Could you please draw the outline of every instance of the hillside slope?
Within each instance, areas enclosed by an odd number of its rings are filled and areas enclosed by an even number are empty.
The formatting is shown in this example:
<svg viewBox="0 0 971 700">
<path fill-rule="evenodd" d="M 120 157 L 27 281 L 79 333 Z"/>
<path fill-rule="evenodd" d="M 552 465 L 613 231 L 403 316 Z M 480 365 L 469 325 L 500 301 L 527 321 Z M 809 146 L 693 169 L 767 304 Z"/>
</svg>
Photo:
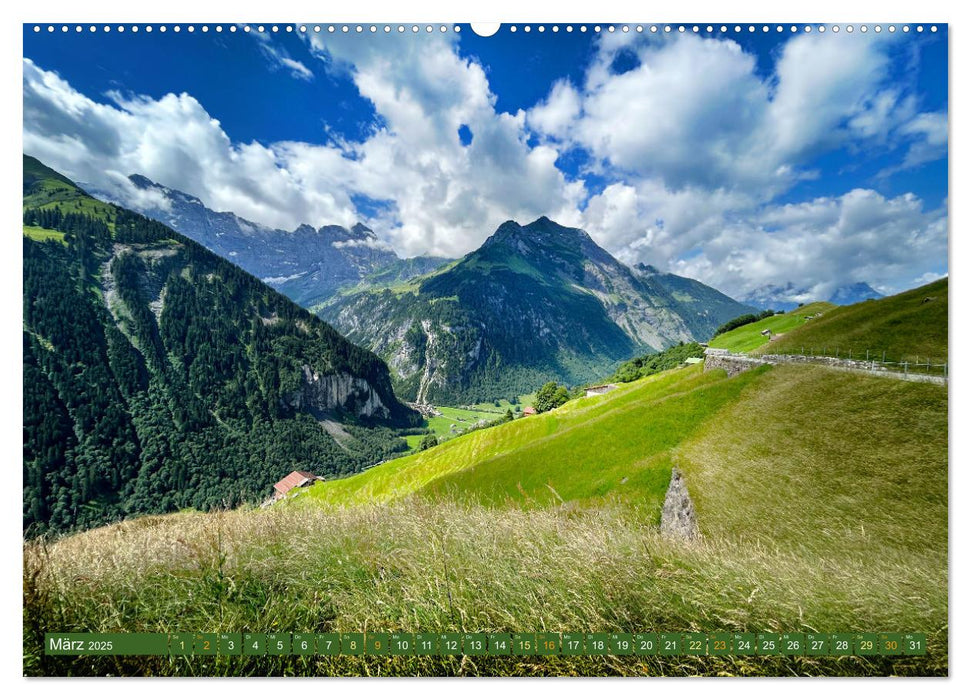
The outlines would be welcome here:
<svg viewBox="0 0 971 700">
<path fill-rule="evenodd" d="M 698 366 L 671 371 L 634 382 L 603 396 L 576 400 L 553 412 L 460 438 L 423 454 L 393 461 L 360 475 L 314 486 L 304 504 L 364 504 L 388 500 L 407 503 L 412 493 L 421 502 L 475 504 L 499 511 L 544 508 L 569 514 L 621 507 L 628 516 L 656 523 L 673 465 L 684 473 L 708 547 L 683 555 L 670 568 L 690 602 L 669 605 L 692 610 L 680 624 L 696 629 L 783 629 L 804 624 L 814 629 L 909 628 L 925 631 L 941 651 L 947 636 L 948 506 L 948 392 L 942 387 L 838 372 L 824 367 L 785 365 L 751 371 L 726 380 L 721 371 L 702 373 Z M 725 598 L 716 600 L 704 593 L 716 578 Z M 645 588 L 667 588 L 654 578 Z"/>
<path fill-rule="evenodd" d="M 938 573 L 946 571 L 947 535 L 948 431 L 947 390 L 943 387 L 841 372 L 818 366 L 778 365 L 758 379 L 739 397 L 676 449 L 674 459 L 682 467 L 700 513 L 702 530 L 711 535 L 763 541 L 824 556 L 841 548 L 843 555 L 876 560 L 890 552 L 933 560 Z"/>
<path fill-rule="evenodd" d="M 948 278 L 892 296 L 837 308 L 808 324 L 785 335 L 762 348 L 763 352 L 796 353 L 811 348 L 818 354 L 825 346 L 828 355 L 835 353 L 837 346 L 843 355 L 852 350 L 855 357 L 861 357 L 866 350 L 870 351 L 871 358 L 886 355 L 887 360 L 914 362 L 919 358 L 937 363 L 947 362 L 948 353 Z"/>
<path fill-rule="evenodd" d="M 763 331 L 768 330 L 772 335 L 773 349 L 784 335 L 808 323 L 818 323 L 820 317 L 834 309 L 834 305 L 827 302 L 816 302 L 804 305 L 786 313 L 772 316 L 740 326 L 712 338 L 708 343 L 710 347 L 724 349 L 739 353 L 752 351 L 765 345 L 770 342 L 770 336 L 763 335 Z"/>
<path fill-rule="evenodd" d="M 880 469 L 897 469 L 895 484 L 906 478 L 912 486 L 925 468 L 946 479 L 947 409 L 945 388 L 860 376 L 848 381 L 841 373 L 819 367 L 785 366 L 757 369 L 726 380 L 722 371 L 704 372 L 701 365 L 661 373 L 624 385 L 606 395 L 577 399 L 551 412 L 461 436 L 430 450 L 394 460 L 353 476 L 317 484 L 306 491 L 307 502 L 345 506 L 394 500 L 415 494 L 495 505 L 549 506 L 569 502 L 591 505 L 606 499 L 638 504 L 651 517 L 656 517 L 674 465 L 697 453 L 684 448 L 703 435 L 722 434 L 723 426 L 760 425 L 760 430 L 740 429 L 737 437 L 718 446 L 706 438 L 707 462 L 727 459 L 729 449 L 765 452 L 782 433 L 786 437 L 775 445 L 774 469 L 787 459 L 784 473 L 804 471 L 808 480 L 831 469 L 844 470 L 843 485 L 853 482 L 853 470 L 867 471 L 879 461 Z M 877 415 L 886 415 L 887 425 L 867 424 L 865 437 L 855 427 L 838 430 L 833 423 L 855 415 L 878 421 Z M 824 439 L 809 440 L 798 436 L 793 424 L 831 426 Z M 760 397 L 785 398 L 790 403 L 776 411 L 769 405 L 759 408 Z M 896 418 L 910 410 L 914 418 L 901 425 Z M 929 460 L 909 460 L 924 451 Z M 821 424 L 819 412 L 830 411 Z M 711 483 L 712 495 L 722 493 Z"/>
<path fill-rule="evenodd" d="M 264 497 L 272 484 L 295 467 L 332 475 L 355 471 L 406 447 L 388 427 L 415 423 L 419 417 L 395 398 L 386 366 L 374 355 L 345 341 L 334 329 L 246 273 L 165 226 L 121 208 L 99 202 L 34 159 L 24 155 L 24 527 L 43 531 L 95 525 L 132 514 L 232 504 Z M 344 422 L 348 436 L 337 442 L 318 421 Z"/>
<path fill-rule="evenodd" d="M 693 339 L 706 339 L 721 322 L 750 310 L 726 296 L 693 280 L 658 274 L 652 269 L 631 270 L 602 249 L 582 230 L 560 226 L 544 217 L 522 227 L 512 220 L 501 225 L 482 246 L 455 263 L 402 284 L 355 288 L 314 309 L 354 341 L 384 357 L 392 370 L 398 394 L 423 402 L 468 403 L 511 397 L 530 392 L 552 378 L 571 385 L 592 381 L 613 372 L 617 364 L 635 355 Z"/>
<path fill-rule="evenodd" d="M 307 497 L 317 502 L 344 505 L 390 500 L 424 490 L 467 498 L 494 505 L 510 502 L 549 505 L 564 500 L 592 500 L 609 494 L 622 497 L 636 495 L 641 503 L 659 507 L 671 473 L 667 453 L 721 406 L 737 397 L 742 388 L 758 376 L 757 372 L 727 381 L 722 373 L 702 373 L 700 365 L 687 370 L 663 373 L 632 383 L 606 395 L 575 400 L 549 413 L 524 418 L 496 427 L 460 436 L 430 450 L 382 464 L 353 477 L 320 483 L 308 489 Z"/>
</svg>

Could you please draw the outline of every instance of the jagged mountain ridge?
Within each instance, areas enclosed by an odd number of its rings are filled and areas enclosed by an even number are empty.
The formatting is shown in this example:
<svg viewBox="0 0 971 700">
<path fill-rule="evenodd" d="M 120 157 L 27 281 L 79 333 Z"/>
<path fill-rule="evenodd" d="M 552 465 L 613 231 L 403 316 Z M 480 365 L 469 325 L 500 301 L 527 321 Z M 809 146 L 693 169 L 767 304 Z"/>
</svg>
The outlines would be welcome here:
<svg viewBox="0 0 971 700">
<path fill-rule="evenodd" d="M 744 302 L 760 309 L 772 309 L 778 311 L 790 311 L 805 303 L 809 303 L 817 300 L 811 289 L 798 287 L 791 282 L 787 282 L 783 284 L 766 284 L 752 290 L 745 294 L 743 298 Z M 840 286 L 834 290 L 827 300 L 831 303 L 842 306 L 854 304 L 870 299 L 879 299 L 884 297 L 865 282 L 857 282 Z"/>
<path fill-rule="evenodd" d="M 134 174 L 128 177 L 138 196 L 128 196 L 95 191 L 96 196 L 113 201 L 165 224 L 246 270 L 303 306 L 309 307 L 330 297 L 341 287 L 355 284 L 368 275 L 380 270 L 408 270 L 415 274 L 425 273 L 444 263 L 447 259 L 425 256 L 402 260 L 365 225 L 360 222 L 349 228 L 337 225 L 327 225 L 317 228 L 304 224 L 292 231 L 272 228 L 245 219 L 231 212 L 218 212 L 210 209 L 197 197 L 157 183 L 142 175 Z"/>
<path fill-rule="evenodd" d="M 550 378 L 574 385 L 608 375 L 618 363 L 637 354 L 696 339 L 706 340 L 719 324 L 751 309 L 700 283 L 645 267 L 633 270 L 611 256 L 583 230 L 561 226 L 543 216 L 525 227 L 511 220 L 504 223 L 480 247 L 453 264 L 403 284 L 378 285 L 345 292 L 315 309 L 352 340 L 374 350 L 388 362 L 399 395 L 419 401 L 468 402 L 506 397 L 531 391 Z"/>
<path fill-rule="evenodd" d="M 885 296 L 879 293 L 868 284 L 863 281 L 838 287 L 829 298 L 829 302 L 842 306 L 851 305 L 862 301 L 880 299 Z"/>
</svg>

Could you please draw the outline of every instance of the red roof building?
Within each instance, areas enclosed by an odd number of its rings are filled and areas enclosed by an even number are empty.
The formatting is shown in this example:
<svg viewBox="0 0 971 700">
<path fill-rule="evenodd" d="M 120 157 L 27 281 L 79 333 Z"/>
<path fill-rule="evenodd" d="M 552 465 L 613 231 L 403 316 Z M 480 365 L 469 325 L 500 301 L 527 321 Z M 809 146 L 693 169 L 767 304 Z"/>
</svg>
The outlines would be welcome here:
<svg viewBox="0 0 971 700">
<path fill-rule="evenodd" d="M 293 489 L 309 485 L 319 478 L 313 474 L 305 471 L 294 471 L 278 482 L 274 486 L 274 497 L 278 499 L 283 497 Z"/>
<path fill-rule="evenodd" d="M 536 409 L 532 406 L 526 406 L 523 410 L 523 416 L 537 415 L 536 414 Z"/>
</svg>

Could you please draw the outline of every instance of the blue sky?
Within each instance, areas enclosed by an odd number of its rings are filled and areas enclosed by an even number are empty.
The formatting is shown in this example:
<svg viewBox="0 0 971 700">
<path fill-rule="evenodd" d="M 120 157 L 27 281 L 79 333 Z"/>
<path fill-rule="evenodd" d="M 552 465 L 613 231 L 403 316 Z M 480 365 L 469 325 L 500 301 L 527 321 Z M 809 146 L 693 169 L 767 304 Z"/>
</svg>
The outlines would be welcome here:
<svg viewBox="0 0 971 700">
<path fill-rule="evenodd" d="M 642 261 L 701 279 L 737 295 L 763 284 L 793 282 L 819 296 L 841 284 L 864 280 L 886 292 L 905 288 L 947 272 L 947 30 L 862 32 L 742 31 L 657 34 L 581 31 L 508 31 L 484 39 L 470 31 L 342 34 L 281 32 L 174 31 L 37 33 L 24 27 L 24 149 L 67 174 L 137 204 L 124 176 L 136 172 L 263 225 L 284 228 L 364 220 L 401 254 L 461 255 L 477 246 L 505 219 L 530 220 L 544 214 L 584 229 L 624 262 Z"/>
</svg>

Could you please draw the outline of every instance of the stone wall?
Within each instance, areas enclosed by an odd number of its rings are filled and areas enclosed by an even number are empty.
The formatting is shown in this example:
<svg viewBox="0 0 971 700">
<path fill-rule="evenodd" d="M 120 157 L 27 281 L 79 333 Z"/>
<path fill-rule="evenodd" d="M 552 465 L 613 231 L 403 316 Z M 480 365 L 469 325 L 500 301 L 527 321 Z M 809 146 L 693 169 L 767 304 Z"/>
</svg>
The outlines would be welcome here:
<svg viewBox="0 0 971 700">
<path fill-rule="evenodd" d="M 717 369 L 724 369 L 730 378 L 742 372 L 769 363 L 759 358 L 740 355 L 724 354 L 720 353 L 716 354 L 712 353 L 706 354 L 704 366 L 705 372 Z"/>
<path fill-rule="evenodd" d="M 908 381 L 946 385 L 948 380 L 943 376 L 909 372 L 905 374 L 901 371 L 891 370 L 877 361 L 854 360 L 843 358 L 797 355 L 783 355 L 767 354 L 760 357 L 770 364 L 810 364 L 826 366 L 835 369 L 847 370 L 877 376 L 886 377 Z"/>
<path fill-rule="evenodd" d="M 931 383 L 942 385 L 947 385 L 947 378 L 943 376 L 891 370 L 876 361 L 855 360 L 843 358 L 797 355 L 787 355 L 769 354 L 758 356 L 736 355 L 720 349 L 706 349 L 704 372 L 723 368 L 730 378 L 742 372 L 764 364 L 809 364 L 826 366 L 830 368 L 914 382 Z"/>
</svg>

